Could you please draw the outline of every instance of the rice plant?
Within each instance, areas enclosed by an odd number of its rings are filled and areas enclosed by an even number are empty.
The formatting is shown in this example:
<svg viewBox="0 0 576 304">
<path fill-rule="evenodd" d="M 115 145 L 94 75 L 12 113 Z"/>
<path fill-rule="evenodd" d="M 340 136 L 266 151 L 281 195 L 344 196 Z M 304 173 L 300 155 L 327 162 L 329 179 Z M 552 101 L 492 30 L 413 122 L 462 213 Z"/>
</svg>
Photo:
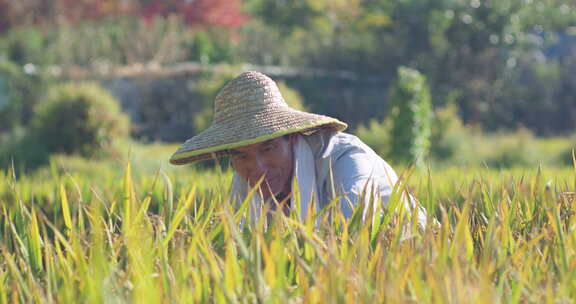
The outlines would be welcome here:
<svg viewBox="0 0 576 304">
<path fill-rule="evenodd" d="M 239 206 L 232 205 L 227 196 L 230 172 L 194 172 L 185 177 L 159 170 L 150 175 L 134 174 L 135 164 L 126 163 L 121 177 L 103 170 L 96 179 L 52 168 L 49 179 L 17 175 L 11 168 L 0 172 L 0 303 L 32 302 L 147 303 L 449 303 L 572 303 L 576 297 L 576 212 L 575 203 L 576 171 L 569 169 L 541 169 L 521 171 L 495 171 L 487 169 L 447 169 L 440 172 L 405 173 L 387 207 L 368 216 L 373 220 L 362 221 L 359 210 L 348 220 L 342 216 L 336 198 L 331 205 L 302 220 L 293 212 L 287 216 L 280 212 L 258 219 L 255 225 L 248 225 L 247 201 Z M 415 222 L 395 208 L 404 190 L 410 190 L 428 210 L 429 222 L 439 222 L 423 231 L 414 230 Z"/>
</svg>

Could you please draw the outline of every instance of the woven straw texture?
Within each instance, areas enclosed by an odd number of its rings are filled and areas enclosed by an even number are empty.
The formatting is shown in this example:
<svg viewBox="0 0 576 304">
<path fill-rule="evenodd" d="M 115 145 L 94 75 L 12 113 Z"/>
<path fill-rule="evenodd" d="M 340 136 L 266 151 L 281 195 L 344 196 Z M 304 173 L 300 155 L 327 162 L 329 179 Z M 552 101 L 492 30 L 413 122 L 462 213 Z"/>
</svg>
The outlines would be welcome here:
<svg viewBox="0 0 576 304">
<path fill-rule="evenodd" d="M 245 72 L 224 86 L 217 95 L 215 101 L 214 119 L 212 125 L 202 132 L 186 141 L 172 156 L 170 160 L 171 164 L 183 164 L 227 155 L 227 149 L 243 146 L 264 141 L 290 133 L 300 132 L 307 134 L 323 129 L 330 129 L 338 132 L 346 129 L 347 125 L 339 120 L 326 116 L 294 110 L 287 105 L 274 81 L 262 73 L 256 72 Z"/>
</svg>

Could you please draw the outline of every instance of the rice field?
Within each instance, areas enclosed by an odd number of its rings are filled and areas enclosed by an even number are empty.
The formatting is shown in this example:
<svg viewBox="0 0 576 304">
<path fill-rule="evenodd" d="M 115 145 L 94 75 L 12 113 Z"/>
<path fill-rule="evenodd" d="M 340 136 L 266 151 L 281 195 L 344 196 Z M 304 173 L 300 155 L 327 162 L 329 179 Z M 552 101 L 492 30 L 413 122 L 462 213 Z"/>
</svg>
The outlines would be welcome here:
<svg viewBox="0 0 576 304">
<path fill-rule="evenodd" d="M 576 298 L 576 170 L 572 168 L 536 168 L 501 171 L 484 168 L 452 168 L 424 171 L 405 170 L 387 209 L 363 224 L 358 213 L 348 220 L 344 219 L 335 204 L 302 221 L 296 215 L 285 216 L 280 211 L 268 224 L 262 219 L 254 227 L 239 224 L 246 216 L 247 202 L 240 207 L 231 205 L 226 196 L 231 177 L 230 170 L 204 170 L 185 168 L 143 169 L 144 163 L 134 160 L 108 166 L 90 163 L 76 166 L 74 159 L 67 159 L 64 165 L 55 161 L 44 170 L 31 175 L 20 175 L 10 168 L 3 168 L 0 174 L 0 303 L 287 303 L 573 303 Z M 407 228 L 415 224 L 404 212 L 394 212 L 401 192 L 407 190 L 413 193 L 428 211 L 429 221 L 436 219 L 439 224 L 422 231 Z"/>
</svg>

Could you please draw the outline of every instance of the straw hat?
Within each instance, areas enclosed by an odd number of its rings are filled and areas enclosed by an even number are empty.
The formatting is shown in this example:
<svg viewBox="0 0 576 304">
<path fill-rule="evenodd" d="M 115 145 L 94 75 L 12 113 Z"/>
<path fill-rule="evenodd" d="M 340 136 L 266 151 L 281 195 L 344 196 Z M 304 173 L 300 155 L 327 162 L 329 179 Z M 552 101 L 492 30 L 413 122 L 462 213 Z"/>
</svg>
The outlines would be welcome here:
<svg viewBox="0 0 576 304">
<path fill-rule="evenodd" d="M 265 141 L 290 133 L 300 132 L 308 135 L 321 129 L 328 129 L 336 131 L 342 131 L 347 128 L 346 124 L 334 118 L 300 111 L 290 108 L 284 100 L 275 82 L 264 74 L 257 72 L 245 72 L 225 85 L 216 96 L 215 103 L 214 117 L 212 125 L 202 132 L 186 141 L 171 157 L 170 162 L 176 165 L 228 155 L 226 150 Z"/>
</svg>

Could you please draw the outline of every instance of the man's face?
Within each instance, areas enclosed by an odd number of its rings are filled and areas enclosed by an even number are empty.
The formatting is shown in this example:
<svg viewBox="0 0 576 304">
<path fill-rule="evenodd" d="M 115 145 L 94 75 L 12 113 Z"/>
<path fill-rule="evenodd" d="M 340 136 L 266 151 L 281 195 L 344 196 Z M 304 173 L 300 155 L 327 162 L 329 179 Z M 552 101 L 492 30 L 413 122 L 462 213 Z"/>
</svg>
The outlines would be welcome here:
<svg viewBox="0 0 576 304">
<path fill-rule="evenodd" d="M 260 188 L 265 199 L 280 193 L 288 193 L 290 190 L 294 164 L 292 148 L 296 140 L 296 135 L 290 134 L 288 138 L 280 137 L 263 142 L 236 148 L 230 150 L 232 165 L 238 175 L 248 182 L 250 186 L 254 186 L 262 176 L 265 176 Z"/>
</svg>

